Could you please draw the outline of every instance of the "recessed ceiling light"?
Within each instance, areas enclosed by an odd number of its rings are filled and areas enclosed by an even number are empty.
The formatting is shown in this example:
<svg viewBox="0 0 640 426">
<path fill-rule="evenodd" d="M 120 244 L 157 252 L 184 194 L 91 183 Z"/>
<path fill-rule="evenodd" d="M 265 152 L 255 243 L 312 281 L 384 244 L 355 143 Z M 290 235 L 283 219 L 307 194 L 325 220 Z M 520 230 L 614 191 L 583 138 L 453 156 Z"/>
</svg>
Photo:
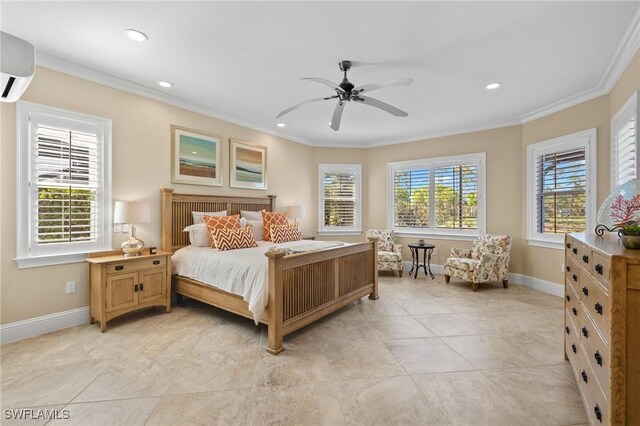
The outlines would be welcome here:
<svg viewBox="0 0 640 426">
<path fill-rule="evenodd" d="M 140 31 L 133 29 L 126 29 L 124 32 L 129 38 L 135 41 L 141 42 L 146 41 L 148 40 L 148 36 Z"/>
<path fill-rule="evenodd" d="M 284 123 L 277 123 L 277 127 L 284 127 L 287 125 Z"/>
<path fill-rule="evenodd" d="M 191 151 L 192 154 L 197 154 L 197 151 Z"/>
<path fill-rule="evenodd" d="M 160 87 L 169 88 L 173 86 L 173 84 L 172 83 L 165 81 L 162 81 L 158 82 L 158 85 L 162 86 Z"/>
<path fill-rule="evenodd" d="M 493 82 L 495 83 L 491 83 L 486 86 L 486 89 L 490 90 L 494 90 L 500 87 L 501 85 L 501 83 L 497 82 Z"/>
</svg>

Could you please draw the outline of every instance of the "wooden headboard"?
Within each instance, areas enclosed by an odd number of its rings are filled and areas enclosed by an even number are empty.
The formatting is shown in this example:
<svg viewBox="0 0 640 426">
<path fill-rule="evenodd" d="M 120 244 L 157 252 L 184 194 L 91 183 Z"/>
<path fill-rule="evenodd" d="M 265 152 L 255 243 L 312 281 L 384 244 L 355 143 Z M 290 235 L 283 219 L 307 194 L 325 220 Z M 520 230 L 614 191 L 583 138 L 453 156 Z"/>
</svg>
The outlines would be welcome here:
<svg viewBox="0 0 640 426">
<path fill-rule="evenodd" d="M 189 245 L 188 233 L 182 230 L 193 223 L 191 211 L 206 212 L 212 212 L 226 210 L 228 215 L 240 214 L 240 210 L 251 211 L 274 211 L 276 195 L 268 195 L 264 197 L 242 197 L 184 194 L 176 194 L 172 188 L 161 188 L 162 198 L 162 250 L 173 252 L 182 247 Z"/>
</svg>

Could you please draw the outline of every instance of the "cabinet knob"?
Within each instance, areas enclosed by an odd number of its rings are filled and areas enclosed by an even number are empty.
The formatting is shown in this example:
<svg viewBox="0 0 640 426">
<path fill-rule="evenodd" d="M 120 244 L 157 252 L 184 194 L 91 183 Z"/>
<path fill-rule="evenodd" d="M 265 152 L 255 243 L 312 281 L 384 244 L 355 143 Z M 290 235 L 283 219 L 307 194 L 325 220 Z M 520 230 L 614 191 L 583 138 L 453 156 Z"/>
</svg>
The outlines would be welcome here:
<svg viewBox="0 0 640 426">
<path fill-rule="evenodd" d="M 601 366 L 602 366 L 602 358 L 599 352 L 600 351 L 596 351 L 594 355 L 594 359 L 595 359 L 597 364 Z"/>
<path fill-rule="evenodd" d="M 603 309 L 602 305 L 598 302 L 596 302 L 594 306 L 595 311 L 599 314 L 602 315 L 603 315 Z"/>
<path fill-rule="evenodd" d="M 584 286 L 582 289 L 583 294 L 586 296 L 590 295 L 589 294 L 589 290 L 587 286 Z"/>
<path fill-rule="evenodd" d="M 569 303 L 571 300 L 571 299 L 570 295 L 566 295 L 566 299 Z"/>
<path fill-rule="evenodd" d="M 581 374 L 582 380 L 586 383 L 588 383 L 588 379 L 587 374 L 585 370 L 582 370 Z"/>
<path fill-rule="evenodd" d="M 577 254 L 578 251 L 577 248 L 573 248 L 572 250 L 574 254 Z"/>
<path fill-rule="evenodd" d="M 589 335 L 587 328 L 583 326 L 581 331 L 582 331 L 583 336 L 586 338 L 588 338 L 588 333 Z"/>
<path fill-rule="evenodd" d="M 598 405 L 597 404 L 594 408 L 594 413 L 598 421 L 602 423 L 602 414 L 600 409 Z"/>
<path fill-rule="evenodd" d="M 574 308 L 572 308 L 572 313 L 573 311 L 574 316 L 577 316 L 577 310 L 574 306 Z"/>
<path fill-rule="evenodd" d="M 578 278 L 576 274 L 574 274 L 573 273 L 572 278 L 576 283 L 578 279 Z"/>
<path fill-rule="evenodd" d="M 116 271 L 120 271 L 124 269 L 124 266 L 122 265 L 116 265 L 115 268 Z"/>
<path fill-rule="evenodd" d="M 589 263 L 589 256 L 587 255 L 583 255 L 582 259 L 584 263 Z"/>
<path fill-rule="evenodd" d="M 569 248 L 571 248 L 571 244 L 570 243 L 566 243 L 566 247 Z"/>
<path fill-rule="evenodd" d="M 155 265 L 159 265 L 161 263 L 160 260 L 154 260 L 153 263 Z"/>
<path fill-rule="evenodd" d="M 566 271 L 569 272 L 571 271 L 571 267 L 570 266 L 566 266 Z"/>
<path fill-rule="evenodd" d="M 138 292 L 139 291 L 139 287 L 137 283 L 135 286 L 134 284 L 134 292 Z"/>
<path fill-rule="evenodd" d="M 603 265 L 599 264 L 596 264 L 594 269 L 598 274 L 603 275 Z"/>
<path fill-rule="evenodd" d="M 576 353 L 577 353 L 577 348 L 575 344 L 572 344 L 571 347 L 573 352 Z"/>
<path fill-rule="evenodd" d="M 141 291 L 145 290 L 144 289 L 143 283 L 140 283 L 139 286 L 139 290 Z"/>
<path fill-rule="evenodd" d="M 570 331 L 568 326 L 565 326 L 565 330 L 568 335 Z"/>
</svg>

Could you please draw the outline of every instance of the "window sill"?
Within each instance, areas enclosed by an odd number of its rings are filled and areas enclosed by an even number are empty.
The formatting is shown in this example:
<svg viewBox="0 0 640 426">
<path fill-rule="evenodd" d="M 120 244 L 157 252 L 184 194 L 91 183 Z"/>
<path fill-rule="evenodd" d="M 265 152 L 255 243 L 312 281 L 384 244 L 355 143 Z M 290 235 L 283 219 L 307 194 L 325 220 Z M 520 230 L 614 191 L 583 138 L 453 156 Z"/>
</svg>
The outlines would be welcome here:
<svg viewBox="0 0 640 426">
<path fill-rule="evenodd" d="M 416 238 L 428 240 L 430 239 L 439 240 L 447 240 L 468 241 L 472 241 L 476 239 L 480 234 L 458 234 L 454 233 L 448 234 L 437 234 L 408 232 L 404 232 L 394 231 L 395 235 L 400 238 Z"/>
<path fill-rule="evenodd" d="M 343 231 L 337 230 L 323 230 L 325 231 L 318 230 L 318 235 L 323 236 L 339 235 L 354 236 L 358 236 L 362 235 L 362 231 L 354 230 L 347 230 Z"/>
<path fill-rule="evenodd" d="M 532 246 L 553 249 L 560 250 L 564 250 L 564 243 L 560 241 L 551 241 L 531 239 L 527 239 L 528 246 Z"/>
<path fill-rule="evenodd" d="M 64 254 L 44 256 L 40 256 L 17 258 L 15 260 L 18 265 L 18 269 L 22 269 L 58 265 L 76 263 L 84 262 L 87 256 L 87 253 L 74 253 L 70 254 Z"/>
</svg>

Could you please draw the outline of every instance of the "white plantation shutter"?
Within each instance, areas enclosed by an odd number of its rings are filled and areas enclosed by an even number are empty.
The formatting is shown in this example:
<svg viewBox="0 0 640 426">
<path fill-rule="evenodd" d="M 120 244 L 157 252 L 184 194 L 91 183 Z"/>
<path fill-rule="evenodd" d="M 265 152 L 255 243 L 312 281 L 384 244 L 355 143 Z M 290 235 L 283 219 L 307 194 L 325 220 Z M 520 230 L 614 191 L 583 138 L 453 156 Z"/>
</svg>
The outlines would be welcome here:
<svg viewBox="0 0 640 426">
<path fill-rule="evenodd" d="M 634 95 L 621 109 L 614 117 L 611 122 L 612 140 L 612 183 L 614 187 L 618 186 L 635 179 L 639 178 L 638 149 L 638 126 L 637 95 Z"/>
<path fill-rule="evenodd" d="M 23 258 L 81 253 L 110 248 L 110 181 L 108 137 L 110 132 L 110 122 L 69 112 L 29 104 L 21 109 L 20 118 L 28 122 L 20 128 L 28 134 L 21 137 L 21 155 L 29 164 L 20 164 L 19 181 L 25 190 L 20 196 L 26 198 L 19 202 L 19 214 L 28 216 L 21 221 L 23 229 L 19 231 L 19 257 Z"/>
<path fill-rule="evenodd" d="M 585 148 L 580 148 L 559 152 L 540 155 L 536 157 L 536 222 L 537 232 L 541 234 L 563 234 L 569 232 L 584 232 L 586 225 L 586 169 Z"/>
<path fill-rule="evenodd" d="M 325 165 L 321 164 L 319 177 L 320 185 L 319 191 L 320 197 L 319 231 L 357 231 L 361 231 L 360 218 L 361 194 L 361 165 Z"/>
<path fill-rule="evenodd" d="M 429 224 L 430 212 L 429 208 L 430 196 L 429 188 L 430 180 L 430 172 L 428 168 L 415 168 L 417 169 L 399 170 L 393 171 L 394 211 L 394 227 L 403 228 L 428 228 Z"/>
<path fill-rule="evenodd" d="M 435 209 L 436 213 L 435 224 L 436 228 L 459 229 L 478 229 L 478 210 L 477 206 L 478 194 L 478 164 L 461 164 L 450 166 L 443 166 L 434 168 L 435 190 Z"/>
</svg>

